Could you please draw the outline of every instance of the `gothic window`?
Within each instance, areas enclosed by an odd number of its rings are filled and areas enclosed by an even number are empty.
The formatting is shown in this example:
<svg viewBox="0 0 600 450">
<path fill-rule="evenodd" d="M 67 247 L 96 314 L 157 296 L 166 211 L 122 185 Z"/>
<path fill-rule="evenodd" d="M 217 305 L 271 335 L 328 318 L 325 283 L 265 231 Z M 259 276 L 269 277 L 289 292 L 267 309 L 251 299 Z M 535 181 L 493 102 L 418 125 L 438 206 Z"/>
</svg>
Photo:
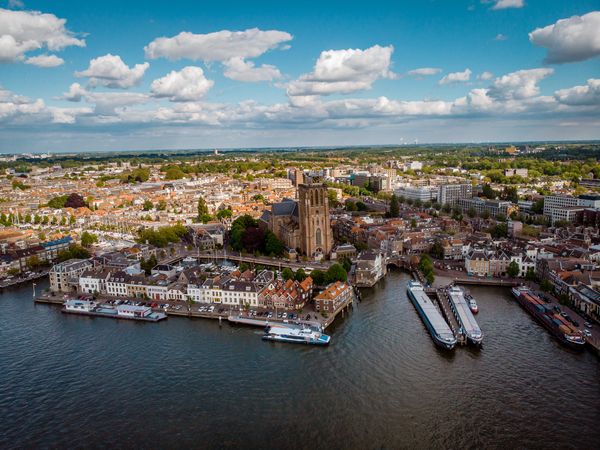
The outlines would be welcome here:
<svg viewBox="0 0 600 450">
<path fill-rule="evenodd" d="M 321 246 L 322 245 L 321 230 L 320 228 L 317 228 L 316 233 L 316 244 L 317 246 Z"/>
</svg>

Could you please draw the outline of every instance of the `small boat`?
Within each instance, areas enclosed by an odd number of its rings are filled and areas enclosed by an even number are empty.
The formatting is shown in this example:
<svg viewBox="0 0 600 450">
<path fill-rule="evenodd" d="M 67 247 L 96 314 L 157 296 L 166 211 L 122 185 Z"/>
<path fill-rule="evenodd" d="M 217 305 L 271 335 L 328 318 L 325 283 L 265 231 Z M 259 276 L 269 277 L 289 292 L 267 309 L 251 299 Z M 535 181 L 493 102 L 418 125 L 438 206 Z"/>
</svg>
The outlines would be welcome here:
<svg viewBox="0 0 600 450">
<path fill-rule="evenodd" d="M 471 295 L 467 294 L 466 297 L 466 298 L 468 301 L 469 307 L 471 311 L 473 314 L 477 314 L 478 312 L 478 306 L 475 300 Z"/>
<path fill-rule="evenodd" d="M 300 328 L 296 328 L 280 326 L 269 326 L 265 328 L 265 333 L 262 338 L 268 340 L 291 343 L 298 343 L 320 345 L 327 345 L 330 341 L 330 336 L 324 334 L 307 327 Z"/>
</svg>

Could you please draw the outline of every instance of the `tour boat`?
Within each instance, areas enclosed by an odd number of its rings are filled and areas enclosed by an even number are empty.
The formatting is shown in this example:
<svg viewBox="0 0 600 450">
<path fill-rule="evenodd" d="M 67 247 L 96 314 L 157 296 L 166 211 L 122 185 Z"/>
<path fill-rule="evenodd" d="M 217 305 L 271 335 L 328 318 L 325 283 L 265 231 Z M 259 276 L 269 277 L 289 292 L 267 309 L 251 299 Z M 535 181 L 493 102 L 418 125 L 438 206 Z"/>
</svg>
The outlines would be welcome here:
<svg viewBox="0 0 600 450">
<path fill-rule="evenodd" d="M 266 327 L 263 339 L 281 342 L 310 344 L 319 345 L 327 345 L 330 341 L 330 336 L 324 334 L 307 327 L 300 328 L 279 326 L 274 325 Z"/>
</svg>

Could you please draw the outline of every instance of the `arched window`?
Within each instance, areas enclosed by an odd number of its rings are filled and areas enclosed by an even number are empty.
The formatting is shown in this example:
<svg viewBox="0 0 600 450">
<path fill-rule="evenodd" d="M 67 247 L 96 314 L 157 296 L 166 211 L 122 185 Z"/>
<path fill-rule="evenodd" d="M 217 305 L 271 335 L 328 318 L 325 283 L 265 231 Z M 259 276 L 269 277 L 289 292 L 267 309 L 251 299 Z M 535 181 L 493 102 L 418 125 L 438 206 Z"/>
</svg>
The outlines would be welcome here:
<svg viewBox="0 0 600 450">
<path fill-rule="evenodd" d="M 317 246 L 321 246 L 322 244 L 321 229 L 319 228 L 317 228 L 316 233 L 316 244 Z"/>
</svg>

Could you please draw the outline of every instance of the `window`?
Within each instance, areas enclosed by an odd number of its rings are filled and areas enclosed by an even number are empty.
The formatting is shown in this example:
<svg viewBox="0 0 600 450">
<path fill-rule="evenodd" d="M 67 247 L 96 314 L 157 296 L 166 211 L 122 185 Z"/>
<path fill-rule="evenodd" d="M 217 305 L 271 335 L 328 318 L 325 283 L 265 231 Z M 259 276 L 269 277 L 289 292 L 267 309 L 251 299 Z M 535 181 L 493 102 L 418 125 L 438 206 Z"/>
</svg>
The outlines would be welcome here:
<svg viewBox="0 0 600 450">
<path fill-rule="evenodd" d="M 316 244 L 317 246 L 321 246 L 322 244 L 321 229 L 319 228 L 317 228 L 316 233 Z"/>
</svg>

